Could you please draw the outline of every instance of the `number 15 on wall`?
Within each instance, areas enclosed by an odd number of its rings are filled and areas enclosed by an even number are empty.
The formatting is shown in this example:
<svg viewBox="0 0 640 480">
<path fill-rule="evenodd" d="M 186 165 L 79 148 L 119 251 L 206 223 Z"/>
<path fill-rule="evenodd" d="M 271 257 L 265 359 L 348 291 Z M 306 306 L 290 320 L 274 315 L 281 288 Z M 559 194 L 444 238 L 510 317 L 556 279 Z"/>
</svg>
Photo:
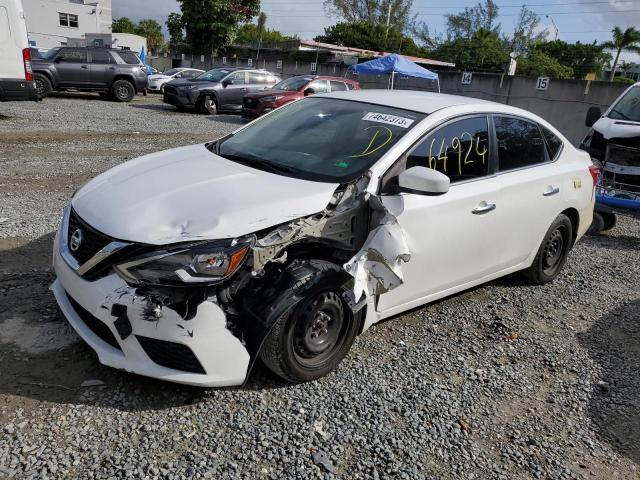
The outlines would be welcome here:
<svg viewBox="0 0 640 480">
<path fill-rule="evenodd" d="M 536 87 L 537 90 L 547 90 L 549 85 L 549 78 L 547 77 L 538 77 Z"/>
</svg>

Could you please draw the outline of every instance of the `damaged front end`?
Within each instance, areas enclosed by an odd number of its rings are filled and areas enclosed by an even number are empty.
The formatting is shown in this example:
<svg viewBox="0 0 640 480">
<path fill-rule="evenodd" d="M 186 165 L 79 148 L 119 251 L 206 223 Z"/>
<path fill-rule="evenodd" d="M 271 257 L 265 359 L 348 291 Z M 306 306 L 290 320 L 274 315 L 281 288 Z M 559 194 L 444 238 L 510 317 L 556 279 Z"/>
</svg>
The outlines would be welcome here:
<svg viewBox="0 0 640 480">
<path fill-rule="evenodd" d="M 207 386 L 239 385 L 245 381 L 276 319 L 296 306 L 309 292 L 330 286 L 343 286 L 343 300 L 355 314 L 377 296 L 402 284 L 402 263 L 409 261 L 410 255 L 404 235 L 393 214 L 384 207 L 379 197 L 368 192 L 369 176 L 365 175 L 355 181 L 338 187 L 324 210 L 232 240 L 188 242 L 161 247 L 123 243 L 112 255 L 99 255 L 117 240 L 101 239 L 106 245 L 94 254 L 100 257 L 86 270 L 69 249 L 76 227 L 87 235 L 102 235 L 85 225 L 69 206 L 55 243 L 54 266 L 58 277 L 52 288 L 61 308 L 78 333 L 96 350 L 102 363 L 131 372 L 176 382 Z M 328 274 L 319 268 L 298 269 L 301 261 L 322 260 L 342 267 Z"/>
</svg>

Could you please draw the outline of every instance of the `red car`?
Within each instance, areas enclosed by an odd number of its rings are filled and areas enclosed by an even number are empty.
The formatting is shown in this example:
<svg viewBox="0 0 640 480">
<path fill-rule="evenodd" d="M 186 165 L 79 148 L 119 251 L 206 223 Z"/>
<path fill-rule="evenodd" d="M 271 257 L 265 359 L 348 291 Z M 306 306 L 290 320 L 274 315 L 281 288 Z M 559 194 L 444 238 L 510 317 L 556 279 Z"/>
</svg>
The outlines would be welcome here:
<svg viewBox="0 0 640 480">
<path fill-rule="evenodd" d="M 275 85 L 270 89 L 262 90 L 244 95 L 243 101 L 242 116 L 249 119 L 258 117 L 270 111 L 290 102 L 312 94 L 336 91 L 355 90 L 359 90 L 360 86 L 358 82 L 340 77 L 307 75 L 295 76 L 282 81 Z"/>
</svg>

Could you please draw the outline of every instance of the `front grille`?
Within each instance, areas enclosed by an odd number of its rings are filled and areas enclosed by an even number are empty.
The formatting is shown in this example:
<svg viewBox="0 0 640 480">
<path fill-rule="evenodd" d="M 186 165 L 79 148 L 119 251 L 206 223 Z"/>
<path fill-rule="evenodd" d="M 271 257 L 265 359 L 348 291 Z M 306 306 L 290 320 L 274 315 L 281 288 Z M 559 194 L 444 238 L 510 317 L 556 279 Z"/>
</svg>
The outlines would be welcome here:
<svg viewBox="0 0 640 480">
<path fill-rule="evenodd" d="M 183 344 L 172 342 L 136 335 L 138 341 L 146 353 L 153 362 L 161 366 L 168 368 L 192 373 L 205 374 L 206 372 L 190 348 Z"/>
<path fill-rule="evenodd" d="M 65 291 L 67 298 L 78 315 L 88 328 L 97 336 L 106 343 L 119 350 L 122 350 L 114 335 L 106 324 L 94 316 L 77 302 Z"/>
<path fill-rule="evenodd" d="M 170 94 L 177 95 L 177 89 L 173 86 L 169 85 L 165 85 L 164 90 L 165 94 Z"/>
<path fill-rule="evenodd" d="M 113 241 L 113 239 L 99 232 L 91 227 L 78 216 L 76 212 L 72 209 L 70 213 L 68 230 L 67 235 L 67 243 L 70 252 L 81 266 L 107 245 Z M 82 240 L 78 249 L 74 252 L 71 248 L 70 242 L 73 234 L 78 228 L 82 233 Z"/>
</svg>

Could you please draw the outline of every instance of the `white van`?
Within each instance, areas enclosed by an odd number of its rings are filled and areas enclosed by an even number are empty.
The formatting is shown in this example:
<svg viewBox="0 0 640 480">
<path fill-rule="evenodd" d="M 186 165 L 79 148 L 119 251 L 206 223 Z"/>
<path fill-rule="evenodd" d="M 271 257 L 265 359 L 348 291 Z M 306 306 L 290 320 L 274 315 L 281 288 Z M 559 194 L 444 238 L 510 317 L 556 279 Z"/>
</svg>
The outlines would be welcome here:
<svg viewBox="0 0 640 480">
<path fill-rule="evenodd" d="M 31 65 L 31 57 L 28 42 L 24 12 L 21 0 L 0 0 L 0 101 L 38 101 Z"/>
</svg>

